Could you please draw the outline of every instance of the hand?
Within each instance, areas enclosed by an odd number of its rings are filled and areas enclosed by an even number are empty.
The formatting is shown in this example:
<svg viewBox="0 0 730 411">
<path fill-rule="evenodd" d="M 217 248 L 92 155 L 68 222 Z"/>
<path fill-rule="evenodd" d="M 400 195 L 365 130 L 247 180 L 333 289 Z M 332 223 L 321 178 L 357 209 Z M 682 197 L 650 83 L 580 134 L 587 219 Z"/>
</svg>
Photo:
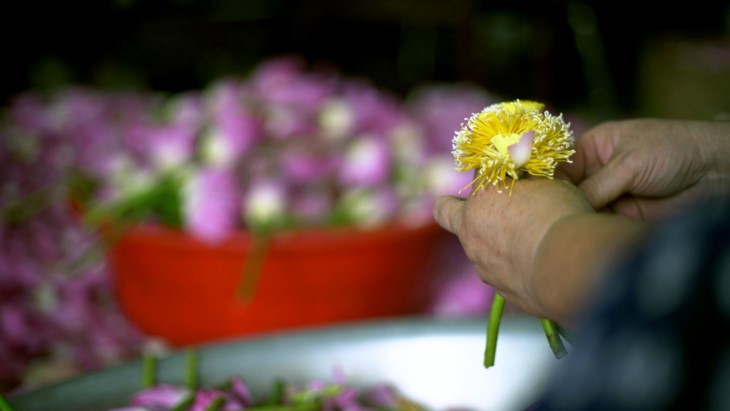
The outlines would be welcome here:
<svg viewBox="0 0 730 411">
<path fill-rule="evenodd" d="M 705 196 L 725 196 L 729 191 L 730 172 L 727 157 L 730 153 L 730 123 L 668 120 L 631 120 L 603 123 L 588 131 L 576 141 L 576 153 L 571 164 L 560 164 L 560 170 L 584 192 L 589 202 L 597 209 L 608 209 L 631 218 L 649 220 L 657 220 L 670 216 L 690 204 Z"/>
<path fill-rule="evenodd" d="M 539 286 L 535 273 L 535 259 L 546 235 L 553 225 L 568 216 L 579 214 L 594 214 L 594 210 L 586 200 L 580 190 L 565 181 L 536 178 L 518 180 L 510 196 L 507 192 L 499 193 L 492 187 L 481 190 L 465 199 L 449 196 L 439 197 L 434 208 L 434 217 L 442 227 L 458 236 L 468 258 L 473 262 L 482 281 L 492 286 L 510 303 L 536 316 L 546 316 L 550 314 L 540 303 L 547 299 L 539 294 L 548 289 Z M 572 247 L 569 243 L 563 247 Z"/>
</svg>

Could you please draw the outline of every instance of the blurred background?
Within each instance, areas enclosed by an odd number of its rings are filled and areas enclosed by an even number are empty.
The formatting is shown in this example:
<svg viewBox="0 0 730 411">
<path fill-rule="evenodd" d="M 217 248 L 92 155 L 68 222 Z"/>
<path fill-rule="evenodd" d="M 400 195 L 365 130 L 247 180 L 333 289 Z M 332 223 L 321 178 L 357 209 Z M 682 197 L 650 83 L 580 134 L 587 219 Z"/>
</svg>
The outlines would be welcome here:
<svg viewBox="0 0 730 411">
<path fill-rule="evenodd" d="M 730 121 L 730 4 L 706 0 L 685 3 L 637 6 L 637 2 L 618 1 L 336 0 L 159 0 L 87 0 L 71 2 L 12 2 L 3 6 L 0 28 L 5 47 L 0 94 L 3 118 L 0 130 L 0 343 L 0 393 L 31 387 L 130 358 L 166 342 L 140 330 L 120 312 L 103 254 L 98 253 L 99 238 L 69 217 L 68 207 L 78 187 L 65 179 L 81 169 L 89 174 L 105 172 L 119 147 L 97 147 L 109 124 L 119 121 L 141 126 L 131 152 L 149 166 L 149 148 L 138 144 L 165 133 L 159 126 L 160 111 L 181 110 L 164 125 L 183 126 L 200 121 L 182 114 L 186 107 L 199 110 L 198 92 L 212 97 L 215 112 L 226 99 L 249 86 L 255 88 L 280 75 L 305 94 L 311 91 L 364 107 L 371 118 L 359 127 L 377 142 L 399 135 L 382 146 L 364 147 L 366 163 L 378 157 L 381 147 L 394 152 L 415 135 L 428 145 L 419 158 L 399 158 L 396 185 L 411 181 L 405 169 L 436 170 L 436 158 L 450 168 L 450 139 L 460 120 L 490 103 L 516 98 L 543 101 L 551 110 L 564 113 L 577 133 L 600 120 L 640 116 Z M 438 263 L 461 275 L 458 284 L 437 283 L 439 291 L 425 311 L 438 315 L 483 315 L 492 295 L 480 284 L 454 239 L 444 246 L 445 257 Z M 334 92 L 309 73 L 337 73 L 337 78 L 361 82 L 354 94 Z M 411 207 L 415 196 L 441 194 L 433 186 L 463 187 L 464 183 L 445 174 L 425 173 L 439 181 L 418 182 L 425 188 L 407 198 Z M 300 95 L 277 94 L 274 98 L 264 92 L 255 100 L 278 116 L 276 97 L 306 108 Z M 155 180 L 153 194 L 178 198 L 169 192 L 169 179 Z M 283 57 L 294 57 L 305 66 L 265 65 Z M 122 170 L 143 187 L 151 174 L 134 175 L 135 166 Z M 345 121 L 339 105 L 322 105 L 335 111 L 334 127 Z M 160 96 L 180 97 L 171 110 Z M 74 155 L 78 147 L 92 147 L 91 154 Z M 346 135 L 339 157 L 349 158 Z M 134 101 L 119 101 L 117 96 L 133 93 Z M 439 121 L 441 113 L 450 119 L 434 126 L 428 119 Z M 242 83 L 220 82 L 233 77 L 247 79 Z M 430 202 L 415 205 L 428 215 Z M 434 86 L 437 94 L 414 93 Z M 154 123 L 145 117 L 145 109 L 155 115 Z M 179 209 L 170 220 L 180 225 Z"/>
<path fill-rule="evenodd" d="M 112 88 L 137 87 L 178 91 L 202 86 L 224 74 L 248 72 L 263 59 L 279 53 L 299 53 L 311 64 L 334 66 L 349 75 L 367 77 L 380 86 L 403 94 L 425 81 L 470 81 L 507 98 L 531 98 L 549 101 L 564 110 L 592 110 L 608 116 L 617 114 L 678 115 L 681 107 L 689 117 L 716 110 L 727 111 L 727 101 L 715 101 L 728 94 L 728 5 L 724 2 L 699 0 L 688 5 L 641 7 L 630 1 L 494 1 L 456 0 L 446 3 L 435 0 L 353 1 L 317 0 L 304 1 L 288 0 L 164 0 L 153 2 L 130 0 L 47 2 L 41 5 L 15 1 L 4 9 L 2 31 L 7 45 L 1 94 L 6 102 L 10 96 L 29 87 L 49 87 L 67 82 L 86 83 Z M 694 99 L 706 92 L 704 100 L 679 103 L 674 100 Z"/>
</svg>

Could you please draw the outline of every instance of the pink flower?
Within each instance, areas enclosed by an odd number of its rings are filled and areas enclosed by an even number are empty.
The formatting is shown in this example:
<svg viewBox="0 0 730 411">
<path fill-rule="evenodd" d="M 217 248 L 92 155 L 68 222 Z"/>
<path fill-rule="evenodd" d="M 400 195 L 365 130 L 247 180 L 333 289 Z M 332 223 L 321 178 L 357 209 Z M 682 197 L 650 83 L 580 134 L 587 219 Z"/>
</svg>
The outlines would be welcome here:
<svg viewBox="0 0 730 411">
<path fill-rule="evenodd" d="M 312 187 L 307 187 L 291 196 L 291 211 L 304 225 L 313 225 L 326 223 L 334 206 L 334 201 L 335 193 L 327 187 L 317 187 L 316 185 Z"/>
<path fill-rule="evenodd" d="M 355 135 L 366 133 L 387 137 L 391 130 L 407 120 L 407 115 L 402 106 L 395 96 L 377 89 L 365 81 L 349 81 L 344 85 L 343 98 L 355 116 L 352 131 Z"/>
<path fill-rule="evenodd" d="M 468 189 L 473 177 L 472 173 L 466 173 L 455 171 L 453 164 L 453 157 L 445 155 L 443 156 L 432 156 L 425 165 L 422 170 L 423 185 L 428 195 L 427 197 L 430 201 L 441 195 L 464 195 L 464 188 Z"/>
<path fill-rule="evenodd" d="M 241 405 L 245 407 L 251 407 L 254 403 L 253 397 L 250 391 L 244 381 L 240 376 L 233 376 L 231 379 L 231 394 L 235 401 L 236 401 Z"/>
<path fill-rule="evenodd" d="M 255 228 L 272 227 L 281 222 L 287 212 L 288 196 L 286 183 L 283 179 L 272 177 L 258 177 L 249 186 L 243 206 L 243 216 L 247 226 Z"/>
<path fill-rule="evenodd" d="M 432 313 L 437 316 L 444 317 L 454 317 L 474 315 L 481 315 L 488 312 L 494 294 L 494 290 L 480 280 L 476 272 L 472 270 L 467 269 L 460 272 L 454 273 L 453 277 L 444 282 L 432 307 Z"/>
<path fill-rule="evenodd" d="M 184 204 L 184 212 L 186 227 L 192 234 L 208 244 L 220 243 L 236 227 L 240 216 L 241 201 L 240 190 L 232 170 L 221 168 L 205 168 L 197 172 L 188 183 L 185 189 Z"/>
<path fill-rule="evenodd" d="M 167 411 L 175 407 L 184 401 L 192 395 L 191 390 L 183 387 L 165 384 L 162 384 L 137 392 L 130 401 L 130 405 L 134 407 L 143 407 L 143 409 L 150 411 Z"/>
<path fill-rule="evenodd" d="M 295 184 L 309 185 L 324 181 L 333 181 L 332 176 L 343 161 L 340 153 L 314 139 L 301 140 L 291 141 L 280 149 L 280 167 L 282 170 L 285 178 Z"/>
<path fill-rule="evenodd" d="M 254 95 L 261 104 L 266 124 L 266 130 L 274 140 L 283 140 L 316 134 L 318 130 L 317 114 L 324 103 L 335 91 L 335 83 L 332 77 L 318 73 L 305 71 L 304 61 L 296 57 L 282 57 L 262 64 L 251 77 L 250 82 Z"/>
<path fill-rule="evenodd" d="M 283 106 L 295 106 L 303 109 L 307 108 L 311 110 L 319 107 L 334 91 L 335 82 L 332 77 L 315 72 L 306 72 L 305 61 L 295 56 L 287 56 L 271 60 L 261 65 L 251 77 L 251 83 L 257 96 L 269 104 Z"/>
<path fill-rule="evenodd" d="M 240 82 L 230 79 L 217 82 L 213 87 L 207 102 L 209 113 L 208 131 L 204 142 L 203 153 L 211 163 L 226 166 L 230 166 L 237 161 L 264 137 L 261 123 L 247 102 L 247 93 Z"/>
<path fill-rule="evenodd" d="M 425 86 L 414 90 L 409 96 L 407 102 L 408 109 L 416 122 L 422 126 L 426 136 L 425 140 L 430 154 L 447 153 L 451 152 L 451 138 L 465 118 L 491 104 L 499 102 L 499 98 L 477 87 L 465 85 L 441 84 Z"/>
<path fill-rule="evenodd" d="M 151 157 L 151 161 L 155 168 L 164 171 L 178 169 L 191 162 L 195 149 L 196 135 L 198 131 L 196 127 L 183 124 L 178 125 L 174 124 L 156 124 L 147 127 L 145 134 L 149 142 L 148 155 Z"/>
<path fill-rule="evenodd" d="M 388 143 L 384 140 L 372 135 L 367 135 L 352 141 L 346 149 L 340 172 L 340 184 L 347 187 L 358 187 L 362 186 L 369 187 L 387 183 L 391 176 L 392 168 L 392 160 Z"/>
</svg>

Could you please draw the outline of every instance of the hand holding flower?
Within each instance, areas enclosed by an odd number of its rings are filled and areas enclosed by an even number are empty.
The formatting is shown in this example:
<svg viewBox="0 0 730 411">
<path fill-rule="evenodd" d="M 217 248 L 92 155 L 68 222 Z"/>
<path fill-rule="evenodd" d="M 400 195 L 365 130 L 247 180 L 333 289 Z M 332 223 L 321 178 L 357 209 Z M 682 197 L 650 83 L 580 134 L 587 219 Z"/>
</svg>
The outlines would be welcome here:
<svg viewBox="0 0 730 411">
<path fill-rule="evenodd" d="M 442 227 L 458 236 L 467 256 L 475 265 L 481 280 L 492 286 L 513 305 L 535 316 L 554 318 L 555 311 L 541 305 L 545 290 L 536 285 L 536 257 L 551 228 L 563 218 L 577 214 L 594 212 L 579 189 L 564 181 L 541 178 L 530 178 L 520 182 L 513 190 L 512 195 L 505 195 L 492 190 L 481 190 L 465 199 L 448 196 L 440 197 L 437 201 L 434 210 L 435 219 Z M 574 246 L 570 242 L 560 245 L 566 249 Z"/>
<path fill-rule="evenodd" d="M 608 209 L 631 218 L 638 218 L 651 221 L 668 217 L 702 197 L 719 198 L 727 195 L 727 185 L 722 183 L 730 180 L 730 170 L 725 161 L 730 155 L 730 122 L 710 122 L 644 119 L 601 123 L 577 139 L 574 163 L 561 165 L 561 171 L 583 190 L 593 206 L 598 209 Z"/>
<path fill-rule="evenodd" d="M 484 365 L 488 367 L 494 364 L 496 340 L 505 297 L 526 312 L 543 317 L 542 324 L 553 352 L 559 358 L 566 354 L 554 320 L 570 322 L 598 278 L 599 268 L 614 253 L 628 246 L 646 230 L 644 225 L 621 217 L 597 214 L 582 191 L 565 181 L 552 180 L 557 163 L 567 162 L 574 151 L 572 134 L 562 118 L 542 111 L 541 103 L 516 101 L 491 105 L 470 118 L 452 140 L 457 171 L 474 170 L 475 177 L 471 184 L 474 190 L 467 200 L 450 197 L 440 197 L 435 204 L 434 216 L 438 223 L 458 236 L 468 257 L 475 263 L 481 279 L 497 289 L 490 316 Z M 509 195 L 502 195 L 502 189 L 509 189 Z M 523 179 L 517 189 L 514 182 Z M 525 179 L 526 174 L 539 177 Z M 489 190 L 488 184 L 497 190 Z"/>
</svg>

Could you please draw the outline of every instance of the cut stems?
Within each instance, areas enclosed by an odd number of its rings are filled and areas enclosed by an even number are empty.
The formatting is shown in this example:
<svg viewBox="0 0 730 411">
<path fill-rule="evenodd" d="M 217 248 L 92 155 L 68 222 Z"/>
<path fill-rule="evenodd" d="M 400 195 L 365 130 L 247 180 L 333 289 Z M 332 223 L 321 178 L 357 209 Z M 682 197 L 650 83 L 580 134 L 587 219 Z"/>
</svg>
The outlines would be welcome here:
<svg viewBox="0 0 730 411">
<path fill-rule="evenodd" d="M 484 365 L 486 369 L 494 365 L 495 361 L 497 339 L 505 302 L 504 298 L 500 294 L 495 293 L 492 303 L 490 313 L 487 331 L 487 341 L 484 356 Z"/>
<path fill-rule="evenodd" d="M 0 397 L 0 411 L 13 411 L 13 409 L 10 405 L 4 398 L 1 394 Z"/>
<path fill-rule="evenodd" d="M 551 349 L 552 349 L 554 356 L 559 359 L 565 357 L 568 353 L 560 336 L 559 332 L 559 328 L 557 324 L 553 321 L 548 319 L 541 319 L 542 326 Z"/>
<path fill-rule="evenodd" d="M 505 300 L 499 293 L 495 293 L 492 303 L 489 318 L 487 330 L 487 338 L 484 356 L 484 367 L 488 368 L 495 365 L 496 349 L 500 326 L 505 304 Z M 552 320 L 542 318 L 541 322 L 544 332 L 554 356 L 558 359 L 565 357 L 568 353 L 559 333 L 560 327 Z"/>
<path fill-rule="evenodd" d="M 250 249 L 245 260 L 240 281 L 237 290 L 237 297 L 244 303 L 250 303 L 253 299 L 268 251 L 271 240 L 272 234 L 269 230 L 264 230 L 260 231 L 252 231 Z"/>
</svg>

